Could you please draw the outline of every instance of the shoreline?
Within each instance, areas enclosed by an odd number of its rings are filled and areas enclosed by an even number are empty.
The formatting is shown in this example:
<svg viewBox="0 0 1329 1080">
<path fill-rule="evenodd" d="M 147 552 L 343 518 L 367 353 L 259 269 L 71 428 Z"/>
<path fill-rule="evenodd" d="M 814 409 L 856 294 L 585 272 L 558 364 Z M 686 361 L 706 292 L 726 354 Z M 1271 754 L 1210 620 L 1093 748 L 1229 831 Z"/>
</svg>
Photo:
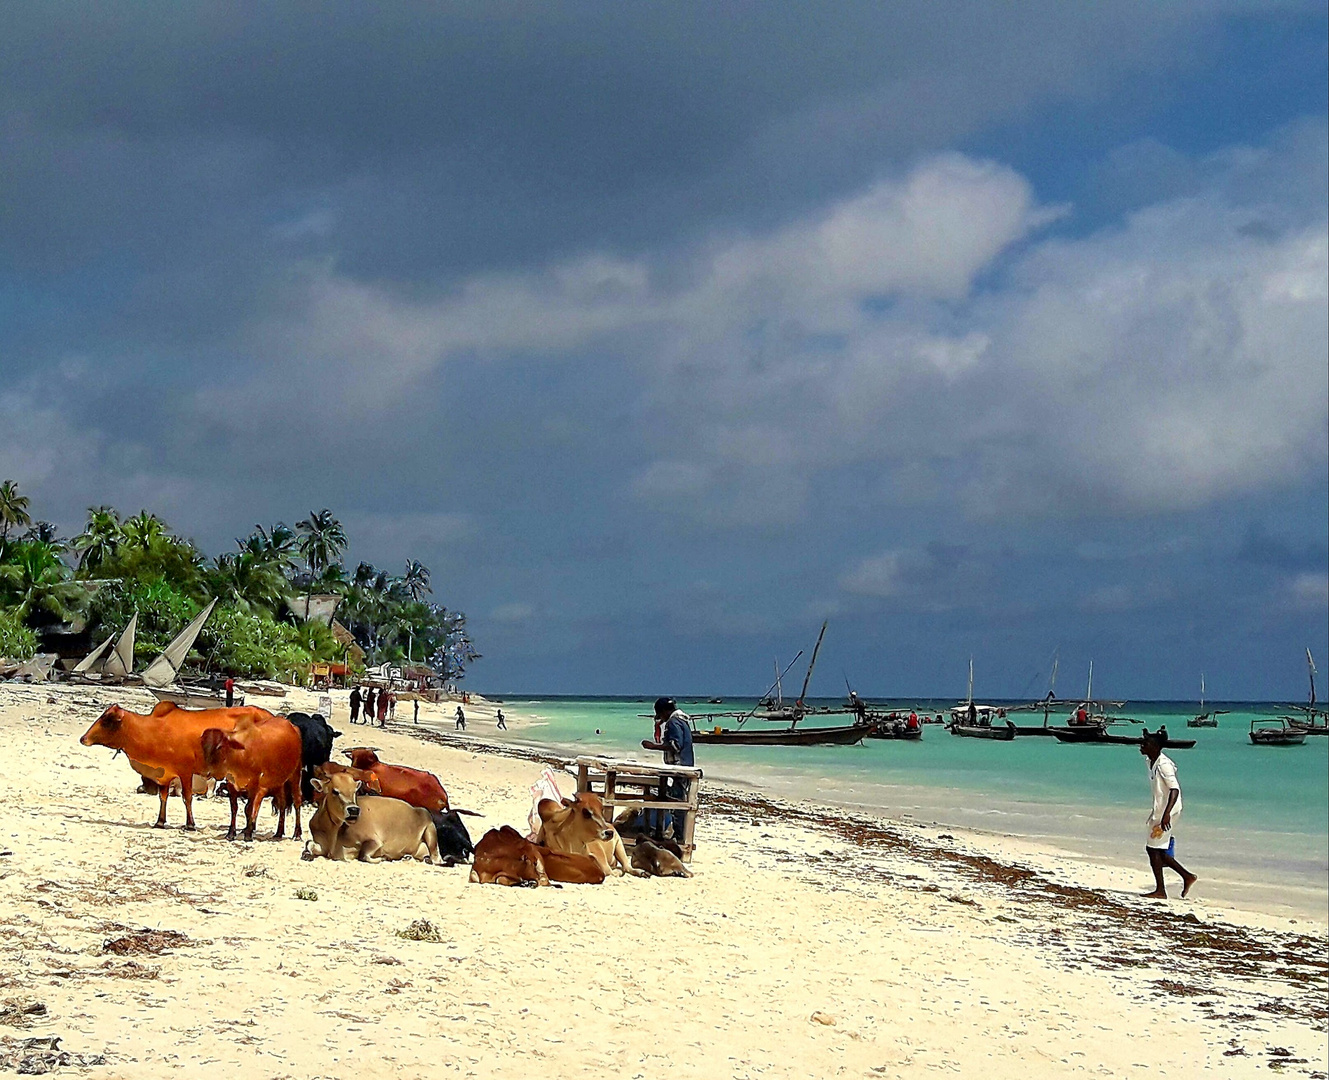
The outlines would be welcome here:
<svg viewBox="0 0 1329 1080">
<path fill-rule="evenodd" d="M 1113 857 L 1103 845 L 1065 835 L 1012 832 L 947 821 L 936 808 L 927 814 L 902 814 L 882 805 L 814 797 L 779 791 L 776 786 L 725 774 L 703 764 L 707 774 L 703 790 L 720 788 L 741 795 L 752 794 L 793 811 L 819 816 L 841 814 L 867 819 L 887 826 L 944 832 L 958 836 L 997 859 L 1016 860 L 1046 873 L 1073 878 L 1090 887 L 1141 893 L 1151 884 L 1145 858 Z M 1329 933 L 1329 879 L 1321 886 L 1310 887 L 1290 880 L 1260 878 L 1224 867 L 1226 873 L 1205 872 L 1200 868 L 1200 890 L 1185 902 L 1240 918 L 1273 919 L 1283 926 L 1317 926 Z M 618 757 L 586 748 L 536 741 L 529 729 L 544 726 L 536 714 L 502 705 L 511 727 L 506 733 L 493 730 L 455 732 L 447 715 L 438 720 L 422 711 L 421 718 L 443 745 L 468 746 L 480 751 L 562 766 L 578 755 Z M 463 708 L 488 723 L 498 704 L 481 697 Z M 626 754 L 626 760 L 655 761 L 656 756 L 640 751 Z M 932 796 L 948 794 L 950 788 L 927 789 Z M 445 712 L 456 706 L 450 703 L 435 707 Z"/>
<path fill-rule="evenodd" d="M 591 1069 L 666 1077 L 916 1076 L 928 1068 L 997 1078 L 1086 1073 L 1134 1074 L 1148 1060 L 1152 1075 L 1323 1075 L 1329 958 L 1319 930 L 1192 904 L 1160 905 L 995 854 L 957 832 L 790 803 L 723 785 L 705 785 L 691 880 L 614 878 L 600 886 L 518 890 L 468 884 L 465 868 L 301 862 L 296 844 L 273 841 L 265 810 L 256 843 L 225 842 L 225 800 L 197 799 L 198 833 L 180 830 L 181 802 L 172 799 L 165 831 L 150 828 L 157 800 L 132 793 L 137 780 L 125 762 L 76 739 L 112 697 L 142 709 L 146 693 L 59 687 L 0 689 L 0 730 L 11 764 L 0 798 L 8 828 L 0 869 L 0 1000 L 44 1009 L 0 1030 L 0 1055 L 33 1038 L 59 1037 L 69 1053 L 104 1055 L 111 1078 L 220 1067 L 240 1077 L 528 1076 L 532 1067 L 556 1076 Z M 525 822 L 538 763 L 566 760 L 546 751 L 431 730 L 447 714 L 437 707 L 363 734 L 386 758 L 435 771 L 458 804 L 479 811 L 474 830 Z M 409 928 L 425 918 L 437 936 L 416 941 Z M 362 735 L 337 715 L 343 748 Z M 307 708 L 318 696 L 297 692 L 289 704 Z"/>
</svg>

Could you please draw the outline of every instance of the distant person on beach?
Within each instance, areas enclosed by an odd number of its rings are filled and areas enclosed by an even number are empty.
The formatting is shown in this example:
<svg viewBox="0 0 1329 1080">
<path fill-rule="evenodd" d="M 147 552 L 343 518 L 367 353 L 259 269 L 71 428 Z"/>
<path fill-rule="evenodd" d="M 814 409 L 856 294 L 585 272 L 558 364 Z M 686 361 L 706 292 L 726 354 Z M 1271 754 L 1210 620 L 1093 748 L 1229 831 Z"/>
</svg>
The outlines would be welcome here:
<svg viewBox="0 0 1329 1080">
<path fill-rule="evenodd" d="M 362 698 L 359 686 L 357 684 L 352 690 L 350 696 L 350 723 L 355 725 L 358 721 Z"/>
<path fill-rule="evenodd" d="M 1156 732 L 1144 731 L 1140 751 L 1149 761 L 1149 775 L 1152 792 L 1152 808 L 1147 820 L 1148 834 L 1146 850 L 1157 886 L 1153 892 L 1145 894 L 1146 898 L 1166 899 L 1166 894 L 1163 871 L 1165 867 L 1173 870 L 1181 876 L 1183 882 L 1182 897 L 1186 897 L 1198 878 L 1185 869 L 1174 857 L 1175 847 L 1173 829 L 1176 819 L 1182 811 L 1182 795 L 1175 764 L 1162 750 L 1166 737 L 1166 728 L 1161 728 Z"/>
<path fill-rule="evenodd" d="M 375 691 L 372 686 L 366 690 L 364 697 L 363 712 L 363 722 L 368 725 L 372 725 L 375 717 Z"/>
<path fill-rule="evenodd" d="M 507 730 L 506 720 L 502 709 L 498 709 L 496 715 L 497 729 L 502 730 Z"/>
<path fill-rule="evenodd" d="M 464 731 L 466 727 L 466 718 L 462 706 L 458 704 L 455 714 L 455 729 Z"/>
<path fill-rule="evenodd" d="M 385 689 L 381 689 L 378 694 L 377 699 L 377 718 L 380 727 L 385 727 L 387 718 L 390 699 L 390 693 Z"/>
<path fill-rule="evenodd" d="M 225 707 L 230 708 L 234 706 L 234 688 L 235 684 L 233 678 L 227 677 L 224 684 L 225 690 Z"/>
<path fill-rule="evenodd" d="M 413 700 L 413 723 L 418 724 L 419 712 L 419 699 L 418 697 Z"/>
<path fill-rule="evenodd" d="M 395 691 L 389 691 L 388 696 L 388 708 L 389 718 L 395 721 L 395 711 L 398 698 Z"/>
<path fill-rule="evenodd" d="M 654 707 L 655 739 L 650 742 L 643 740 L 643 748 L 661 750 L 666 764 L 692 767 L 695 762 L 690 718 L 680 710 L 672 698 L 662 697 L 656 700 Z M 683 817 L 667 811 L 659 812 L 647 811 L 647 825 L 656 828 L 656 813 L 660 814 L 658 825 L 662 832 L 668 829 L 672 820 L 676 839 L 682 833 Z M 664 795 L 671 799 L 683 799 L 687 787 L 681 778 L 672 778 L 666 782 Z"/>
</svg>

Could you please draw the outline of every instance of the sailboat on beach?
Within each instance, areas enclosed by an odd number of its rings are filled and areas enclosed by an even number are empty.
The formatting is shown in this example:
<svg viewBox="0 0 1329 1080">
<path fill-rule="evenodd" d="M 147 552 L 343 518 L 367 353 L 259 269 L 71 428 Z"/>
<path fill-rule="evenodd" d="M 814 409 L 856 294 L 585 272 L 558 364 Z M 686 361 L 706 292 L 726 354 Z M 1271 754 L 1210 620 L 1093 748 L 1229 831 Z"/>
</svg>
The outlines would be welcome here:
<svg viewBox="0 0 1329 1080">
<path fill-rule="evenodd" d="M 71 681 L 90 682 L 122 682 L 130 677 L 133 668 L 135 635 L 137 623 L 137 610 L 118 638 L 112 634 L 71 670 Z"/>
<path fill-rule="evenodd" d="M 169 701 L 186 708 L 213 708 L 225 705 L 225 696 L 215 688 L 199 684 L 184 685 L 177 680 L 185 659 L 218 601 L 214 598 L 161 652 L 142 673 L 142 681 L 160 701 Z M 236 704 L 242 704 L 241 698 L 236 698 Z"/>
<path fill-rule="evenodd" d="M 1293 706 L 1304 715 L 1304 719 L 1298 718 L 1290 718 L 1290 725 L 1297 730 L 1310 734 L 1324 735 L 1329 733 L 1329 713 L 1322 707 L 1317 709 L 1317 700 L 1315 682 L 1316 669 L 1310 649 L 1306 648 L 1306 656 L 1310 686 L 1308 704 L 1304 706 Z"/>
</svg>

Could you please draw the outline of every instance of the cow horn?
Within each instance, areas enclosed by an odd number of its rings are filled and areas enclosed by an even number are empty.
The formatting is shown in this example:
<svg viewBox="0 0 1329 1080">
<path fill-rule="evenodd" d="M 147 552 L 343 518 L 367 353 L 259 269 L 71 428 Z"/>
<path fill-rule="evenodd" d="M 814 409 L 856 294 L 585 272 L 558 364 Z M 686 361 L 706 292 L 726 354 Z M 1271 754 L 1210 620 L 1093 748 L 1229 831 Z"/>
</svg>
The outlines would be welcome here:
<svg viewBox="0 0 1329 1080">
<path fill-rule="evenodd" d="M 452 812 L 454 812 L 460 815 L 464 815 L 476 817 L 485 817 L 482 813 L 461 808 L 451 807 Z"/>
</svg>

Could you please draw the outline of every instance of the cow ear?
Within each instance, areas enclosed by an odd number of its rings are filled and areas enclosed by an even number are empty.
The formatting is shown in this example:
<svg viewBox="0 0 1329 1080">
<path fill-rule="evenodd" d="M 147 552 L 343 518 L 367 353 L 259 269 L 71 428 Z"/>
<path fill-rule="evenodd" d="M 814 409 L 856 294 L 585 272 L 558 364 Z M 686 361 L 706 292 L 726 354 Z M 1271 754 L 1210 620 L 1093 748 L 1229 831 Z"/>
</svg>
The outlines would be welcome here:
<svg viewBox="0 0 1329 1080">
<path fill-rule="evenodd" d="M 381 784 L 379 778 L 372 774 L 365 782 L 365 786 L 371 791 L 377 793 L 381 793 Z"/>
<path fill-rule="evenodd" d="M 576 805 L 576 800 L 571 798 L 566 798 L 566 797 L 562 799 L 562 805 L 566 807 L 571 807 Z"/>
<path fill-rule="evenodd" d="M 321 793 L 326 790 L 326 782 L 322 779 L 316 777 L 311 780 L 311 785 L 314 790 Z"/>
</svg>

